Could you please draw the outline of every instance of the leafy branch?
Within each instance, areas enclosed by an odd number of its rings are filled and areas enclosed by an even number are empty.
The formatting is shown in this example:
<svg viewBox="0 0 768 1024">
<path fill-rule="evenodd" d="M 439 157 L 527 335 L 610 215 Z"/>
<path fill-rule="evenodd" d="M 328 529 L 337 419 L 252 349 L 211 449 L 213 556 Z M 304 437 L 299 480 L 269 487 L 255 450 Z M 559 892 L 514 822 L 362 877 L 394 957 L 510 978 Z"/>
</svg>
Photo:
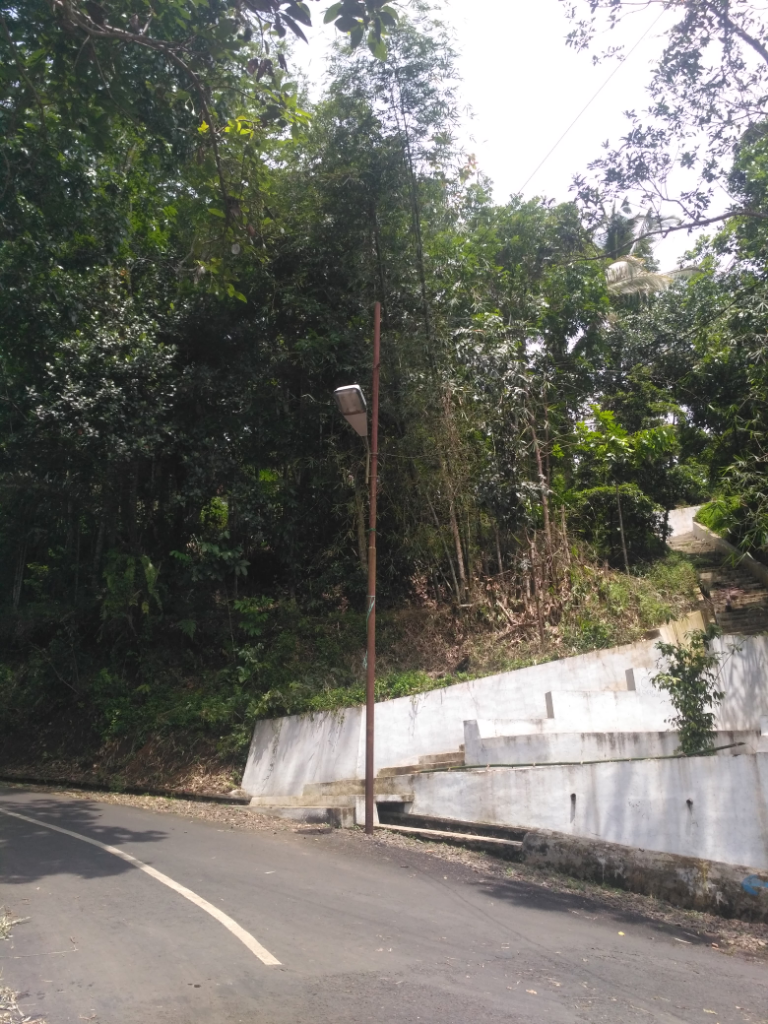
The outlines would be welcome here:
<svg viewBox="0 0 768 1024">
<path fill-rule="evenodd" d="M 686 634 L 688 643 L 678 645 L 660 642 L 655 646 L 668 661 L 667 669 L 657 673 L 652 679 L 653 686 L 667 691 L 676 714 L 669 722 L 679 730 L 681 752 L 689 757 L 713 750 L 715 735 L 715 709 L 724 700 L 725 692 L 718 688 L 722 669 L 721 655 L 713 651 L 709 645 L 720 635 L 720 628 L 711 624 L 706 630 L 695 630 Z"/>
</svg>

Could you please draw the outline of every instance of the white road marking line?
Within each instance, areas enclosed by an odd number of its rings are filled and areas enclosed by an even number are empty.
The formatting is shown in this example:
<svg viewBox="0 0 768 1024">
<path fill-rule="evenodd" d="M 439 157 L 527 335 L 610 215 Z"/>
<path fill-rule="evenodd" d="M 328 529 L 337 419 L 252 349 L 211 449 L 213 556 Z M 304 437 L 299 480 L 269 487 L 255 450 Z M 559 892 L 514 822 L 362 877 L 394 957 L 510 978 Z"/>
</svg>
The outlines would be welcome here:
<svg viewBox="0 0 768 1024">
<path fill-rule="evenodd" d="M 181 885 L 171 878 L 120 849 L 100 842 L 92 838 L 16 812 L 0 809 L 0 813 L 73 837 L 97 847 L 127 862 L 173 890 L 206 912 L 220 923 L 242 942 L 263 964 L 270 966 L 281 966 L 280 962 L 251 935 L 229 916 L 191 890 Z"/>
</svg>

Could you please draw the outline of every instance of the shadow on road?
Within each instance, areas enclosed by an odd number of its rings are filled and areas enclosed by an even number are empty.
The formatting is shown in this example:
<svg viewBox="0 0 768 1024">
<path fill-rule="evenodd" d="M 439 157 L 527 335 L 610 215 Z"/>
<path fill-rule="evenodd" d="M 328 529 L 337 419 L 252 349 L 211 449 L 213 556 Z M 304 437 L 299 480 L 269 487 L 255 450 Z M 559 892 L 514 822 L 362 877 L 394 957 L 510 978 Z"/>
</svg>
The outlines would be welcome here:
<svg viewBox="0 0 768 1024">
<path fill-rule="evenodd" d="M 604 924 L 609 921 L 620 927 L 624 925 L 639 926 L 676 939 L 683 937 L 683 941 L 691 945 L 709 945 L 716 937 L 715 933 L 709 934 L 702 928 L 700 932 L 690 930 L 680 923 L 668 922 L 647 914 L 631 906 L 612 905 L 614 894 L 618 903 L 622 900 L 623 893 L 606 892 L 606 900 L 587 893 L 567 893 L 560 891 L 551 891 L 534 882 L 514 879 L 504 880 L 496 879 L 475 883 L 476 888 L 485 895 L 501 902 L 542 911 L 549 911 L 557 914 L 570 913 L 584 920 L 595 920 Z"/>
<path fill-rule="evenodd" d="M 67 874 L 87 878 L 113 876 L 133 870 L 130 864 L 104 850 L 36 824 L 0 812 L 0 885 L 24 884 L 57 874 Z M 99 821 L 104 808 L 94 801 L 83 800 L 67 801 L 47 797 L 29 798 L 23 801 L 4 799 L 0 792 L 0 809 L 31 818 L 75 832 L 109 846 L 121 847 L 130 844 L 156 843 L 166 838 L 167 833 L 159 830 L 136 831 L 118 826 L 106 826 Z"/>
</svg>

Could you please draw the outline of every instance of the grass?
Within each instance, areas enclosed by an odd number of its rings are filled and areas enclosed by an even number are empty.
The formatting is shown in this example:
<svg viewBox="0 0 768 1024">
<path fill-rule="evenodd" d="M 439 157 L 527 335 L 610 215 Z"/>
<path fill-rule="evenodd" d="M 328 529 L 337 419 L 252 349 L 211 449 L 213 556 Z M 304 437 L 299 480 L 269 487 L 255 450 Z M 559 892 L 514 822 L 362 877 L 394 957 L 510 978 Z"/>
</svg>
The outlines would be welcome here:
<svg viewBox="0 0 768 1024">
<path fill-rule="evenodd" d="M 404 609 L 379 615 L 376 696 L 377 701 L 417 694 L 472 679 L 604 648 L 637 642 L 649 630 L 697 608 L 699 590 L 696 572 L 687 556 L 669 551 L 664 557 L 636 569 L 631 576 L 609 569 L 581 565 L 571 570 L 567 596 L 559 622 L 546 624 L 543 640 L 534 624 L 521 620 L 519 629 L 482 607 L 460 617 L 447 610 Z M 272 676 L 275 687 L 286 687 L 293 698 L 284 701 L 293 713 L 328 711 L 365 702 L 363 647 L 365 635 L 364 617 L 348 614 L 333 621 L 296 622 L 285 636 L 291 635 L 292 653 L 285 638 L 279 652 L 280 668 Z"/>
</svg>

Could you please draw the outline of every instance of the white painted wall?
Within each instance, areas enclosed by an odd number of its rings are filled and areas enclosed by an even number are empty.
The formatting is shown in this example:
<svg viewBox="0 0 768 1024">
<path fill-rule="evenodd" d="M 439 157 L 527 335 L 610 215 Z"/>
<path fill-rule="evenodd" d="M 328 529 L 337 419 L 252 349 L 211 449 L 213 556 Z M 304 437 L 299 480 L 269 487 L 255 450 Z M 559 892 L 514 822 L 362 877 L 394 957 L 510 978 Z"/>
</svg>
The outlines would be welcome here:
<svg viewBox="0 0 768 1024">
<path fill-rule="evenodd" d="M 599 692 L 589 691 L 552 693 L 551 698 L 553 716 L 546 724 L 551 731 L 593 732 L 619 732 L 662 731 L 669 728 L 668 721 L 674 712 L 667 694 L 654 689 L 650 692 Z"/>
<path fill-rule="evenodd" d="M 751 755 L 577 765 L 486 769 L 414 776 L 412 813 L 519 827 L 540 828 L 629 846 L 768 870 L 768 752 Z"/>
<path fill-rule="evenodd" d="M 768 636 L 723 636 L 714 642 L 714 648 L 722 654 L 720 681 L 720 687 L 725 693 L 725 697 L 716 714 L 716 728 L 725 730 L 759 728 L 761 718 L 768 715 Z"/>
<path fill-rule="evenodd" d="M 633 671 L 634 692 L 564 691 L 551 693 L 548 702 L 552 717 L 516 721 L 492 720 L 465 723 L 466 764 L 471 765 L 593 760 L 608 758 L 662 756 L 676 752 L 677 738 L 670 725 L 674 712 L 667 695 L 653 687 L 652 680 L 656 668 L 638 668 Z M 760 733 L 761 721 L 768 717 L 768 637 L 727 637 L 715 640 L 715 648 L 722 655 L 720 685 L 726 696 L 716 712 L 715 724 L 719 732 L 718 745 L 729 744 L 731 734 L 756 737 Z"/>
<path fill-rule="evenodd" d="M 364 778 L 364 708 L 356 707 L 333 714 L 324 713 L 312 716 L 293 716 L 257 722 L 241 787 L 252 796 L 279 796 L 300 795 L 309 784 Z"/>
<path fill-rule="evenodd" d="M 377 704 L 376 709 L 376 769 L 417 763 L 422 756 L 458 750 L 464 741 L 464 721 L 471 719 L 533 719 L 547 716 L 546 694 L 578 690 L 627 690 L 626 671 L 633 666 L 639 676 L 652 670 L 657 658 L 655 639 L 551 662 Z M 255 728 L 242 785 L 252 795 L 300 795 L 306 784 L 363 778 L 364 718 L 361 707 L 343 711 L 257 722 Z M 694 613 L 683 620 L 662 627 L 661 634 L 672 642 L 690 628 L 702 627 L 701 614 Z"/>
</svg>

